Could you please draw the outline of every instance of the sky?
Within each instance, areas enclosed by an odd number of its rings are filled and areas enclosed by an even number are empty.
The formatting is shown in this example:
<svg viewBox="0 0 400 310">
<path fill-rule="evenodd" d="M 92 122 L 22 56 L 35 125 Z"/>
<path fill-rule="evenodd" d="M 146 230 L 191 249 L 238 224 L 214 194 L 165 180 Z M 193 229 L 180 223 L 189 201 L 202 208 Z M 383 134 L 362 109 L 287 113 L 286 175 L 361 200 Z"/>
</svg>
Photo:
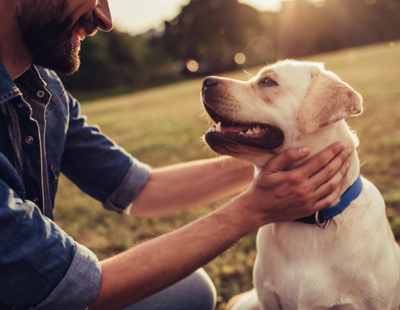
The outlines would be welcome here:
<svg viewBox="0 0 400 310">
<path fill-rule="evenodd" d="M 114 25 L 120 30 L 129 33 L 133 35 L 142 33 L 152 28 L 158 28 L 162 25 L 164 20 L 171 20 L 180 13 L 181 7 L 187 5 L 191 0 L 109 0 L 109 4 L 114 18 Z M 261 11 L 272 10 L 276 11 L 279 10 L 281 0 L 239 0 L 239 2 L 250 5 Z"/>
</svg>

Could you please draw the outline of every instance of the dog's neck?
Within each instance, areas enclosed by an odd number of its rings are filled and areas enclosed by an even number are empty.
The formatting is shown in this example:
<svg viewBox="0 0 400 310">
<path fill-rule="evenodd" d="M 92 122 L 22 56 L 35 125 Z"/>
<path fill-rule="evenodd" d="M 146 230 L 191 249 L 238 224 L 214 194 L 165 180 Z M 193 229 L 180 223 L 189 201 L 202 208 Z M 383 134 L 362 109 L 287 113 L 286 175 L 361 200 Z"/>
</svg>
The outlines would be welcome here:
<svg viewBox="0 0 400 310">
<path fill-rule="evenodd" d="M 309 134 L 303 134 L 300 139 L 296 139 L 293 137 L 292 141 L 287 141 L 285 147 L 282 152 L 290 148 L 295 148 L 305 146 L 309 146 L 311 149 L 311 153 L 305 158 L 288 167 L 288 169 L 292 169 L 300 165 L 312 157 L 332 144 L 339 141 L 343 142 L 346 148 L 350 148 L 354 150 L 348 160 L 351 165 L 346 175 L 343 180 L 340 195 L 344 193 L 356 180 L 360 172 L 358 154 L 357 156 L 356 148 L 358 144 L 358 140 L 354 133 L 352 133 L 344 121 L 341 121 L 323 128 L 317 132 Z M 256 175 L 260 170 L 263 167 L 256 164 Z"/>
<path fill-rule="evenodd" d="M 345 148 L 351 148 L 353 152 L 348 160 L 350 163 L 350 167 L 347 173 L 342 182 L 341 194 L 345 192 L 356 180 L 360 172 L 358 154 L 357 156 L 356 148 L 358 145 L 358 140 L 355 134 L 351 131 L 347 125 L 344 120 L 335 123 L 330 125 L 323 128 L 317 132 L 311 134 L 307 134 L 303 145 L 308 145 L 312 150 L 309 156 L 304 160 L 306 160 L 323 150 L 330 145 L 334 143 L 339 141 L 343 142 Z"/>
</svg>

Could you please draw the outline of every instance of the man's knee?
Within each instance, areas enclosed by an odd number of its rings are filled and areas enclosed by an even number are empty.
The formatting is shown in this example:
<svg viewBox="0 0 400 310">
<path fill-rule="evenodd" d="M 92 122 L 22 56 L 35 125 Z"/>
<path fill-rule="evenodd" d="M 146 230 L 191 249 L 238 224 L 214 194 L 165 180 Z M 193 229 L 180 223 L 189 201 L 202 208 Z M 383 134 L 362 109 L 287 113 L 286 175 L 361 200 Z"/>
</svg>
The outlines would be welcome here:
<svg viewBox="0 0 400 310">
<path fill-rule="evenodd" d="M 194 273 L 177 283 L 136 303 L 124 309 L 125 310 L 206 310 L 214 310 L 216 303 L 216 290 L 211 280 L 203 269 L 199 269 Z"/>
<path fill-rule="evenodd" d="M 192 301 L 190 309 L 206 310 L 207 309 L 211 310 L 215 308 L 216 302 L 216 290 L 214 285 L 209 277 L 203 269 L 200 269 L 187 278 L 188 282 L 190 283 L 186 283 L 192 287 L 190 294 L 192 295 Z"/>
</svg>

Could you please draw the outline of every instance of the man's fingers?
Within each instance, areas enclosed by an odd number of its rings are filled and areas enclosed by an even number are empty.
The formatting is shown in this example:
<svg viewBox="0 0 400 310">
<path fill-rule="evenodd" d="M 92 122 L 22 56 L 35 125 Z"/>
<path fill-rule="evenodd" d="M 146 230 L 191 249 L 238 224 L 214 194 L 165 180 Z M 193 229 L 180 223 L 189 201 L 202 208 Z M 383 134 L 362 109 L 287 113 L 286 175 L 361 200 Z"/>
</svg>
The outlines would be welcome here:
<svg viewBox="0 0 400 310">
<path fill-rule="evenodd" d="M 344 177 L 347 173 L 348 170 L 350 166 L 350 162 L 345 162 L 341 167 L 337 173 L 327 182 L 318 187 L 315 191 L 316 198 L 319 199 L 323 197 L 328 196 L 333 192 L 335 192 L 337 189 L 341 184 Z"/>
<path fill-rule="evenodd" d="M 332 192 L 327 196 L 320 200 L 315 203 L 313 208 L 315 213 L 318 210 L 320 210 L 329 206 L 333 204 L 338 198 L 340 194 L 341 186 L 341 182 L 338 187 Z"/>
<path fill-rule="evenodd" d="M 316 189 L 317 188 L 321 186 L 321 185 L 325 183 L 339 172 L 343 173 L 342 168 L 344 168 L 345 166 L 346 160 L 349 158 L 353 151 L 349 148 L 346 148 L 341 152 L 324 167 L 312 176 L 310 179 L 313 183 Z M 345 174 L 345 172 L 342 176 L 342 178 Z M 348 168 L 347 164 L 346 166 Z"/>
<path fill-rule="evenodd" d="M 314 156 L 310 159 L 308 161 L 304 166 L 303 164 L 303 169 L 306 169 L 306 174 L 311 177 L 312 176 L 327 165 L 331 160 L 343 150 L 344 146 L 342 142 L 338 142 L 333 144 L 324 150 Z M 342 165 L 340 164 L 338 168 Z"/>
<path fill-rule="evenodd" d="M 285 170 L 288 166 L 294 162 L 299 160 L 309 155 L 310 151 L 310 147 L 303 147 L 299 148 L 295 148 L 289 149 L 275 157 L 271 159 L 265 167 L 264 169 L 269 172 L 272 173 Z"/>
</svg>

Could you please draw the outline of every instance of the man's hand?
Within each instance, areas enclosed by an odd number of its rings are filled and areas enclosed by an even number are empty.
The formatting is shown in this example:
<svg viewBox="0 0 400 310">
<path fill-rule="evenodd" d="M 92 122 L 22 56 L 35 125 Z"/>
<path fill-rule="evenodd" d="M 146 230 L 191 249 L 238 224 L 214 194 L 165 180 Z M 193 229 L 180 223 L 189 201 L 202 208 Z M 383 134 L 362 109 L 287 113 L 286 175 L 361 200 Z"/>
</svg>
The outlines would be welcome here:
<svg viewBox="0 0 400 310">
<path fill-rule="evenodd" d="M 306 157 L 311 152 L 308 147 L 288 150 L 269 161 L 267 165 L 263 168 L 247 192 L 241 197 L 246 200 L 250 200 L 252 204 L 245 203 L 254 211 L 260 214 L 256 217 L 265 222 L 263 224 L 293 220 L 307 216 L 319 210 L 332 204 L 339 196 L 341 187 L 341 183 L 348 170 L 350 163 L 346 161 L 353 151 L 349 148 L 344 149 L 342 142 L 338 142 L 316 155 L 300 166 L 291 170 L 285 170 L 293 163 Z"/>
<path fill-rule="evenodd" d="M 341 144 L 337 143 L 315 156 L 299 167 L 288 171 L 284 169 L 299 159 L 304 159 L 311 151 L 307 148 L 288 150 L 270 161 L 245 193 L 205 216 L 177 230 L 141 244 L 121 254 L 101 262 L 102 278 L 99 293 L 89 309 L 94 310 L 114 310 L 126 307 L 182 279 L 214 258 L 250 232 L 268 223 L 293 220 L 308 215 L 332 203 L 339 195 L 341 181 L 348 168 L 344 163 L 350 154 Z M 245 167 L 246 175 L 250 171 L 250 167 Z"/>
</svg>

